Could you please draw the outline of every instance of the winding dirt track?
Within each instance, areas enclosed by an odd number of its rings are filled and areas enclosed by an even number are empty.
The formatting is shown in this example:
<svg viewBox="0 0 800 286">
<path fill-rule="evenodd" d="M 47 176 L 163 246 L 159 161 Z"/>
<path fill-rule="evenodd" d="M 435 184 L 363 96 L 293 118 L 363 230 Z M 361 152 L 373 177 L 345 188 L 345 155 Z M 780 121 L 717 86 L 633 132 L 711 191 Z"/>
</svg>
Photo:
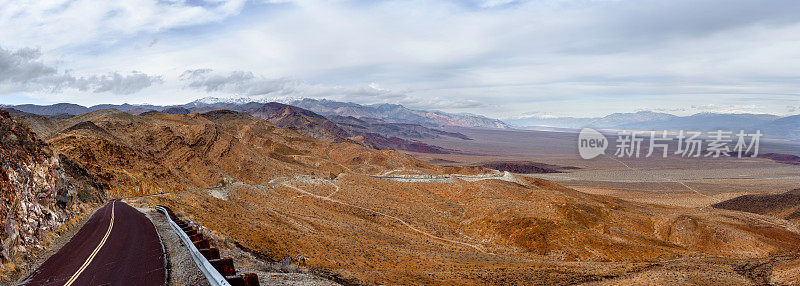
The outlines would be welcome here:
<svg viewBox="0 0 800 286">
<path fill-rule="evenodd" d="M 97 210 L 72 239 L 24 280 L 21 285 L 164 285 L 166 276 L 164 253 L 157 233 L 151 221 L 134 208 L 118 200 L 114 200 Z"/>
<path fill-rule="evenodd" d="M 377 211 L 334 199 L 330 198 L 330 196 L 325 197 L 317 195 L 297 187 L 291 185 L 285 182 L 283 185 L 301 193 L 317 199 L 331 202 L 347 206 L 374 213 L 394 220 L 400 223 L 413 231 L 432 238 L 438 240 L 470 247 L 482 252 L 486 253 L 482 246 L 454 240 L 448 239 L 434 235 L 419 229 L 400 218 Z"/>
</svg>

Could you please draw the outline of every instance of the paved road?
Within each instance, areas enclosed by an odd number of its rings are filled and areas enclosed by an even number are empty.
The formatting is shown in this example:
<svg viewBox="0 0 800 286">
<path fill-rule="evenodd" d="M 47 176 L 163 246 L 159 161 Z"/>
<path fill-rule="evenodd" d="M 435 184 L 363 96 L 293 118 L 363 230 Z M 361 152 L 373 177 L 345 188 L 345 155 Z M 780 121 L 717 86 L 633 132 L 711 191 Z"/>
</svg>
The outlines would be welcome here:
<svg viewBox="0 0 800 286">
<path fill-rule="evenodd" d="M 72 239 L 24 280 L 22 285 L 164 285 L 166 272 L 163 250 L 157 233 L 151 221 L 132 207 L 118 200 L 114 200 L 97 210 Z"/>
</svg>

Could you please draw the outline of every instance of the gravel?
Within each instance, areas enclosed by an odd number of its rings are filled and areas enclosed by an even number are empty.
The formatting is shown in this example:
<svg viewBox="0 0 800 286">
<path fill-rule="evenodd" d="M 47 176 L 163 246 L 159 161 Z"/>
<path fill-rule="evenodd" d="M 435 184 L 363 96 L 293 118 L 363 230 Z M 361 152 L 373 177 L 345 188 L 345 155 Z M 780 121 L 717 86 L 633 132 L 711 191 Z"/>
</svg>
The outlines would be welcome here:
<svg viewBox="0 0 800 286">
<path fill-rule="evenodd" d="M 165 215 L 154 210 L 139 209 L 153 222 L 160 237 L 166 253 L 167 259 L 166 268 L 167 266 L 168 285 L 210 285 L 205 277 L 195 264 L 187 248 L 182 242 L 178 236 L 170 226 Z"/>
</svg>

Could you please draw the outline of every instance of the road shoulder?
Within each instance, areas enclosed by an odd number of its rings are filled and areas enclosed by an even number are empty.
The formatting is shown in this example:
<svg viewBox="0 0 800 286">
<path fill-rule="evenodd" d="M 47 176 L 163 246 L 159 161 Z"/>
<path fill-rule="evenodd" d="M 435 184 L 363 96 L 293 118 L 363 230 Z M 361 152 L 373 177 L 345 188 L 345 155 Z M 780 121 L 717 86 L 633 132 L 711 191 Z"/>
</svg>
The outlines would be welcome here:
<svg viewBox="0 0 800 286">
<path fill-rule="evenodd" d="M 159 236 L 166 255 L 167 285 L 210 285 L 202 273 L 195 264 L 187 248 L 182 242 L 178 236 L 170 226 L 165 215 L 152 209 L 137 208 L 140 212 L 144 213 L 147 218 L 151 220 Z"/>
</svg>

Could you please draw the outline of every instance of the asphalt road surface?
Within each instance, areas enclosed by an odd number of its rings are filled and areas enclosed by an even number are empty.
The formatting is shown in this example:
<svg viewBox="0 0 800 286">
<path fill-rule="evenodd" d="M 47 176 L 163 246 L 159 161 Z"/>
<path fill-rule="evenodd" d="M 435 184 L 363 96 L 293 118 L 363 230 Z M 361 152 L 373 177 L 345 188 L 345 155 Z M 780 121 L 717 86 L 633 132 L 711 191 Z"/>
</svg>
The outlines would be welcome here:
<svg viewBox="0 0 800 286">
<path fill-rule="evenodd" d="M 97 210 L 72 239 L 23 281 L 23 285 L 164 285 L 166 276 L 164 253 L 157 233 L 151 221 L 134 208 L 118 200 L 114 200 Z"/>
</svg>

